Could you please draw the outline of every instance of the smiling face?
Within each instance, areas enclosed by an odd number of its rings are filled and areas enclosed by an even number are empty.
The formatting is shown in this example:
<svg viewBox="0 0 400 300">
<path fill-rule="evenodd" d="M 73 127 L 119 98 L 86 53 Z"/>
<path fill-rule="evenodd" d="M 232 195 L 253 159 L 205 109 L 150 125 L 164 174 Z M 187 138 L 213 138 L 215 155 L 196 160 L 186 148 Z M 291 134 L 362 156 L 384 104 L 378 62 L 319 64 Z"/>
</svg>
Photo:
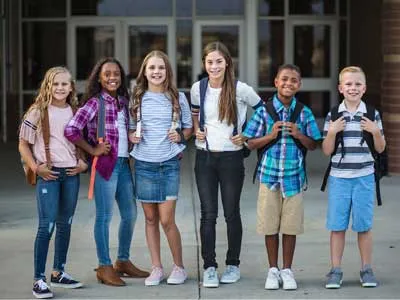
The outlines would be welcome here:
<svg viewBox="0 0 400 300">
<path fill-rule="evenodd" d="M 280 99 L 283 104 L 289 104 L 292 98 L 297 92 L 300 88 L 301 84 L 301 79 L 299 73 L 294 70 L 290 69 L 282 69 L 278 74 L 274 81 L 275 85 L 277 89 L 278 98 Z"/>
<path fill-rule="evenodd" d="M 208 54 L 205 57 L 204 61 L 204 65 L 205 69 L 209 76 L 210 81 L 218 82 L 222 83 L 222 82 L 224 78 L 227 66 L 227 64 L 226 60 L 220 51 L 213 51 Z"/>
<path fill-rule="evenodd" d="M 119 67 L 116 63 L 108 62 L 101 67 L 101 70 L 99 76 L 99 80 L 102 87 L 104 89 L 112 96 L 116 97 L 117 93 L 117 89 L 120 87 L 121 83 L 121 71 Z"/>
<path fill-rule="evenodd" d="M 347 102 L 357 104 L 359 103 L 366 90 L 366 82 L 364 74 L 360 72 L 346 72 L 341 75 L 340 82 L 338 87 L 339 91 Z"/>
<path fill-rule="evenodd" d="M 56 106 L 60 106 L 65 105 L 68 95 L 72 92 L 72 88 L 71 75 L 67 72 L 62 72 L 55 75 L 53 80 L 51 89 L 52 99 L 52 104 Z"/>
<path fill-rule="evenodd" d="M 166 79 L 166 66 L 164 61 L 161 57 L 153 56 L 148 59 L 145 69 L 145 73 L 144 74 L 148 82 L 148 88 L 150 91 L 159 92 L 163 90 L 164 88 L 164 83 Z"/>
</svg>

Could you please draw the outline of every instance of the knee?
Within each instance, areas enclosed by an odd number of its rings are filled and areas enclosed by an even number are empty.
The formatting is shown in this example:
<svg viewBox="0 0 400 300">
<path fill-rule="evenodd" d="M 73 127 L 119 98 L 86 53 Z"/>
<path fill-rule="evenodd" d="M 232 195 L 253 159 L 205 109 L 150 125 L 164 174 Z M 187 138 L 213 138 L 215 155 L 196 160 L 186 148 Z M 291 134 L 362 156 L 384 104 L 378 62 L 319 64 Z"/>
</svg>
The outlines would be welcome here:
<svg viewBox="0 0 400 300">
<path fill-rule="evenodd" d="M 201 212 L 201 221 L 204 222 L 209 222 L 216 223 L 216 220 L 218 216 L 218 213 L 213 211 L 208 211 L 206 210 Z"/>
<path fill-rule="evenodd" d="M 161 219 L 160 222 L 163 228 L 163 230 L 167 232 L 168 231 L 176 227 L 176 225 L 174 219 L 170 218 L 164 218 L 166 219 Z"/>
<path fill-rule="evenodd" d="M 159 221 L 159 219 L 157 215 L 155 214 L 151 214 L 153 215 L 146 215 L 145 217 L 145 221 L 147 226 L 154 226 L 158 225 Z"/>
<path fill-rule="evenodd" d="M 39 223 L 37 235 L 38 237 L 50 239 L 54 231 L 55 226 L 55 222 L 53 221 L 41 221 Z"/>
</svg>

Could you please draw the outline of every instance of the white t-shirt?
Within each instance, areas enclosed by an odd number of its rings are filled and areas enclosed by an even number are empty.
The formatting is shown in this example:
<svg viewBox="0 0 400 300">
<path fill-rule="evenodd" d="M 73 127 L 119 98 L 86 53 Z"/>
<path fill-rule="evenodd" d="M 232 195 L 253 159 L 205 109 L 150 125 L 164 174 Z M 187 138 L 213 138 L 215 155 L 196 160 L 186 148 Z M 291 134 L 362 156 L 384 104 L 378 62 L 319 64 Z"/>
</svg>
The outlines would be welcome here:
<svg viewBox="0 0 400 300">
<path fill-rule="evenodd" d="M 125 110 L 122 110 L 117 112 L 117 125 L 119 137 L 118 142 L 118 157 L 129 157 L 128 148 L 128 136 L 126 126 Z"/>
<path fill-rule="evenodd" d="M 210 151 L 235 151 L 240 150 L 243 146 L 238 146 L 233 144 L 230 139 L 233 133 L 234 125 L 228 125 L 225 120 L 221 122 L 219 119 L 219 99 L 222 88 L 213 88 L 208 84 L 205 97 L 204 106 L 204 126 L 207 133 L 207 139 Z M 247 114 L 247 106 L 249 105 L 255 107 L 261 100 L 259 95 L 254 90 L 254 89 L 245 83 L 238 81 L 236 88 L 236 99 L 238 114 L 238 125 L 237 127 L 238 133 L 241 133 L 243 124 L 246 120 Z M 200 81 L 194 83 L 191 89 L 191 103 L 196 106 L 200 106 Z M 202 149 L 206 149 L 206 143 L 196 140 L 196 146 Z"/>
</svg>

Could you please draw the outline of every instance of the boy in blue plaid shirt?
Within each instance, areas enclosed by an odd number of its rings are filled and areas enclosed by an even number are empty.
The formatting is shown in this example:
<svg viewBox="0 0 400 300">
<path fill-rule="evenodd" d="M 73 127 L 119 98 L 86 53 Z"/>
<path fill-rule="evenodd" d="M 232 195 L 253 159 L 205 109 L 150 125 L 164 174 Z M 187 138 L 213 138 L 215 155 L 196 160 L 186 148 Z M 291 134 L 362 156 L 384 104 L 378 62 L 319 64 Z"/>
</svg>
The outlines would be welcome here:
<svg viewBox="0 0 400 300">
<path fill-rule="evenodd" d="M 303 161 L 305 157 L 295 142 L 294 138 L 308 150 L 314 150 L 317 145 L 317 141 L 321 139 L 321 134 L 311 110 L 305 105 L 301 110 L 295 122 L 290 122 L 291 116 L 295 109 L 297 101 L 295 95 L 301 87 L 301 73 L 298 67 L 287 63 L 279 68 L 274 82 L 277 90 L 271 101 L 280 121 L 274 122 L 273 118 L 267 113 L 266 106 L 259 107 L 254 113 L 243 134 L 248 139 L 248 148 L 253 149 L 259 149 L 279 138 L 274 144 L 263 153 L 257 171 L 257 176 L 260 181 L 260 186 L 257 207 L 257 232 L 265 236 L 265 243 L 270 267 L 268 273 L 264 289 L 279 289 L 281 283 L 284 290 L 293 290 L 298 287 L 291 268 L 296 242 L 296 235 L 303 233 L 303 220 L 304 216 L 303 199 L 303 191 L 306 186 L 306 176 Z M 282 235 L 283 257 L 283 265 L 280 271 L 278 265 L 279 231 Z"/>
</svg>

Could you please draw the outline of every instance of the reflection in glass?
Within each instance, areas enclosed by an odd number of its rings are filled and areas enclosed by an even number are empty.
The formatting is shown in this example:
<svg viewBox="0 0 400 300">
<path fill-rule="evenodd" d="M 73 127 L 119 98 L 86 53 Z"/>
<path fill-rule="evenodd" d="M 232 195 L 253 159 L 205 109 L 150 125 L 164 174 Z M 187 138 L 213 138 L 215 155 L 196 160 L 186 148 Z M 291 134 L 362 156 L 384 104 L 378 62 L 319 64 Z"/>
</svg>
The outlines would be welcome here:
<svg viewBox="0 0 400 300">
<path fill-rule="evenodd" d="M 128 79 L 133 80 L 137 77 L 141 65 L 144 58 L 150 51 L 155 50 L 161 50 L 167 54 L 167 26 L 129 26 L 129 62 Z"/>
<path fill-rule="evenodd" d="M 234 25 L 230 25 L 226 26 L 202 26 L 202 50 L 209 42 L 219 41 L 223 43 L 228 49 L 232 57 L 234 65 L 235 75 L 238 77 L 240 73 L 238 69 L 239 61 L 239 27 Z M 201 76 L 201 74 L 198 75 Z"/>
<path fill-rule="evenodd" d="M 284 14 L 284 1 L 280 0 L 258 0 L 259 2 L 259 16 L 283 16 Z"/>
<path fill-rule="evenodd" d="M 66 17 L 66 0 L 22 0 L 22 17 L 32 18 L 49 17 L 55 18 L 56 17 Z"/>
<path fill-rule="evenodd" d="M 345 67 L 348 63 L 347 62 L 347 22 L 343 20 L 340 21 L 339 38 L 339 46 L 338 44 L 339 50 L 339 69 L 341 69 Z"/>
<path fill-rule="evenodd" d="M 90 73 L 93 67 L 100 58 L 108 56 L 115 56 L 115 32 L 113 26 L 98 26 L 96 27 L 78 27 L 76 31 L 76 48 L 77 58 L 76 60 L 77 80 L 86 80 Z"/>
<path fill-rule="evenodd" d="M 176 16 L 179 17 L 192 17 L 192 1 L 190 0 L 176 0 Z"/>
<path fill-rule="evenodd" d="M 244 15 L 244 0 L 231 0 L 227 1 L 205 0 L 196 0 L 196 15 L 218 15 L 222 16 L 231 15 Z M 191 0 L 186 0 L 189 1 Z"/>
<path fill-rule="evenodd" d="M 72 15 L 87 15 L 110 16 L 172 16 L 172 0 L 101 0 L 103 1 L 95 0 L 71 0 L 71 9 Z"/>
<path fill-rule="evenodd" d="M 278 21 L 260 20 L 258 24 L 258 36 L 259 40 L 258 51 L 258 59 L 259 63 L 258 70 L 259 86 L 263 87 L 274 86 L 274 79 L 278 68 L 284 61 L 284 25 L 283 21 Z"/>
<path fill-rule="evenodd" d="M 23 89 L 28 90 L 37 89 L 47 69 L 56 65 L 66 65 L 66 22 L 22 22 L 22 53 L 23 57 L 22 61 L 23 67 Z"/>
<path fill-rule="evenodd" d="M 325 118 L 330 109 L 330 93 L 329 91 L 321 92 L 303 92 L 301 91 L 296 94 L 296 98 L 301 102 L 306 105 L 311 109 L 313 113 L 316 118 Z"/>
<path fill-rule="evenodd" d="M 331 49 L 330 40 L 331 35 L 330 26 L 326 25 L 302 25 L 294 27 L 294 63 L 299 66 L 302 72 L 302 77 L 330 77 L 330 53 Z"/>
<path fill-rule="evenodd" d="M 192 22 L 188 20 L 178 20 L 176 25 L 177 29 L 176 35 L 177 43 L 176 47 L 177 51 L 177 84 L 178 88 L 190 88 L 192 81 Z"/>
<path fill-rule="evenodd" d="M 336 0 L 289 0 L 289 14 L 308 15 L 320 15 L 335 14 L 335 4 Z"/>
<path fill-rule="evenodd" d="M 347 15 L 347 8 L 348 0 L 341 0 L 339 1 L 340 9 L 340 15 L 344 17 L 348 16 Z"/>
</svg>

